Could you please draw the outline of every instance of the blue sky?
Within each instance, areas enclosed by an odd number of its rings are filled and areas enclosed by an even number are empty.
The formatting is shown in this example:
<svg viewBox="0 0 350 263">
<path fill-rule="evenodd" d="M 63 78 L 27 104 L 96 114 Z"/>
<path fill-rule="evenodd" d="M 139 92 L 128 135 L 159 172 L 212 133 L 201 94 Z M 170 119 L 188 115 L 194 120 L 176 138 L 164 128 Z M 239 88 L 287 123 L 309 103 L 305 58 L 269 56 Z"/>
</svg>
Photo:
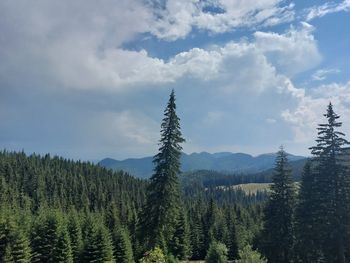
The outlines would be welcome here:
<svg viewBox="0 0 350 263">
<path fill-rule="evenodd" d="M 175 89 L 183 133 L 187 141 L 183 148 L 187 153 L 205 151 L 212 152 L 227 151 L 257 154 L 276 151 L 281 144 L 291 153 L 309 155 L 308 147 L 314 144 L 317 123 L 323 121 L 322 116 L 329 101 L 333 103 L 344 124 L 343 131 L 350 135 L 350 1 L 210 0 L 81 0 L 45 1 L 7 0 L 0 2 L 0 148 L 30 152 L 59 154 L 64 157 L 87 160 L 97 160 L 105 157 L 124 158 L 156 154 L 162 114 L 171 89 Z"/>
</svg>

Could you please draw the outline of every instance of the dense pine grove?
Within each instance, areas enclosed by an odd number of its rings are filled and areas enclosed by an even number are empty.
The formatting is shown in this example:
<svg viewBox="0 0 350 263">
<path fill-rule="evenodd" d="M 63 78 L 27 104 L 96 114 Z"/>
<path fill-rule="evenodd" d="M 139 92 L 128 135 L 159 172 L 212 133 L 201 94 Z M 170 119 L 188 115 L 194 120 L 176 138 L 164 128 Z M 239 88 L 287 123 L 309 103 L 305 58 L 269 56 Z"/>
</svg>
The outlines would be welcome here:
<svg viewBox="0 0 350 263">
<path fill-rule="evenodd" d="M 0 262 L 114 262 L 119 263 L 176 262 L 189 259 L 210 262 L 224 262 L 235 259 L 239 262 L 267 262 L 276 263 L 303 262 L 308 263 L 321 262 L 350 263 L 350 179 L 345 135 L 339 131 L 342 124 L 330 103 L 325 115 L 327 122 L 319 125 L 316 146 L 310 147 L 313 157 L 306 162 L 303 172 L 297 177 L 292 175 L 286 152 L 282 147 L 278 153 L 269 191 L 259 191 L 254 195 L 211 180 L 207 184 L 197 178 L 210 178 L 208 172 L 200 171 L 191 178 L 184 178 L 179 169 L 183 139 L 180 127 L 180 120 L 176 114 L 175 94 L 172 92 L 165 110 L 162 124 L 159 152 L 154 158 L 154 173 L 150 180 L 141 180 L 123 172 L 114 172 L 88 162 L 74 161 L 48 155 L 27 155 L 23 152 L 0 151 Z M 244 174 L 231 179 L 223 178 L 226 183 L 230 180 L 242 183 Z M 249 177 L 250 182 L 259 181 L 262 177 Z M 302 178 L 299 183 L 294 183 L 293 178 Z"/>
<path fill-rule="evenodd" d="M 113 172 L 89 163 L 77 162 L 56 157 L 32 155 L 27 157 L 23 152 L 18 153 L 2 151 L 0 155 L 0 198 L 1 202 L 0 225 L 0 262 L 108 262 L 136 262 L 144 253 L 138 233 L 139 224 L 148 183 L 121 172 Z M 204 259 L 210 242 L 215 239 L 225 243 L 230 250 L 230 257 L 237 257 L 238 249 L 251 242 L 261 227 L 262 210 L 254 195 L 249 196 L 240 191 L 231 190 L 227 191 L 211 189 L 210 193 L 194 186 L 193 190 L 198 194 L 191 197 L 182 192 L 183 202 L 175 226 L 174 238 L 170 242 L 172 251 L 180 258 Z"/>
</svg>

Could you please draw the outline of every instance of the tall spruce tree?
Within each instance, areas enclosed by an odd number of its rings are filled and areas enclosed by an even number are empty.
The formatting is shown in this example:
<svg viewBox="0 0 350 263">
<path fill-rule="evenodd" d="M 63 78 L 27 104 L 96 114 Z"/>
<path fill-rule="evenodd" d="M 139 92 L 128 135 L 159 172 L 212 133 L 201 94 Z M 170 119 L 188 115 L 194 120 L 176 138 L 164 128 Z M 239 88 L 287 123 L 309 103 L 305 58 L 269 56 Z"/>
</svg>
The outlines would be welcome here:
<svg viewBox="0 0 350 263">
<path fill-rule="evenodd" d="M 92 216 L 88 216 L 85 223 L 85 242 L 83 251 L 82 256 L 82 262 L 91 263 L 96 263 L 115 262 L 113 255 L 113 250 L 111 238 L 109 233 L 104 225 L 99 222 L 94 218 Z"/>
<path fill-rule="evenodd" d="M 302 174 L 298 197 L 297 201 L 297 205 L 295 213 L 295 225 L 296 239 L 295 250 L 296 262 L 309 263 L 315 263 L 323 261 L 322 252 L 319 247 L 315 241 L 315 238 L 319 233 L 314 229 L 315 225 L 315 210 L 314 212 L 315 205 L 318 201 L 315 194 L 315 174 L 312 168 L 312 161 L 308 160 L 305 165 Z"/>
<path fill-rule="evenodd" d="M 7 218 L 2 220 L 0 217 L 0 262 L 15 262 L 30 263 L 30 251 L 29 242 L 25 236 L 23 232 L 18 226 L 12 217 Z"/>
<path fill-rule="evenodd" d="M 82 252 L 83 246 L 83 241 L 81 228 L 79 220 L 77 213 L 70 212 L 72 213 L 69 215 L 68 224 L 68 231 L 71 243 L 71 248 L 74 262 L 78 262 Z"/>
<path fill-rule="evenodd" d="M 190 232 L 190 236 L 192 255 L 192 259 L 196 260 L 200 260 L 204 258 L 206 254 L 204 239 L 205 236 L 203 232 L 204 232 L 203 221 L 201 216 L 201 212 L 197 207 L 191 211 Z"/>
<path fill-rule="evenodd" d="M 117 263 L 133 263 L 135 262 L 133 256 L 132 246 L 128 232 L 122 227 L 118 227 L 116 225 L 113 231 L 112 235 L 112 239 L 114 247 L 114 252 L 113 250 L 114 257 Z"/>
<path fill-rule="evenodd" d="M 189 229 L 188 225 L 187 218 L 184 211 L 181 208 L 178 218 L 177 217 L 176 229 L 171 242 L 171 251 L 174 256 L 179 259 L 184 260 L 188 259 L 190 256 L 190 242 Z"/>
<path fill-rule="evenodd" d="M 63 227 L 60 232 L 58 238 L 54 256 L 55 260 L 54 262 L 59 263 L 73 263 L 73 257 L 70 239 L 69 238 L 68 231 Z"/>
<path fill-rule="evenodd" d="M 165 116 L 161 125 L 161 135 L 159 153 L 154 158 L 153 162 L 155 165 L 154 173 L 150 179 L 150 183 L 147 190 L 147 199 L 142 216 L 142 236 L 147 249 L 159 246 L 166 251 L 169 244 L 172 239 L 179 207 L 179 188 L 178 175 L 180 172 L 180 160 L 182 148 L 180 144 L 184 142 L 180 129 L 180 120 L 176 113 L 175 94 L 173 89 L 170 95 L 168 103 L 164 113 Z"/>
<path fill-rule="evenodd" d="M 319 124 L 318 131 L 318 136 L 316 140 L 317 145 L 310 148 L 313 155 L 315 179 L 313 193 L 315 200 L 313 207 L 313 243 L 316 243 L 319 249 L 323 252 L 326 262 L 335 262 L 344 263 L 350 261 L 349 253 L 350 231 L 350 179 L 349 172 L 345 163 L 348 159 L 344 146 L 350 143 L 344 138 L 345 134 L 337 130 L 343 125 L 338 120 L 340 116 L 334 112 L 332 104 L 330 103 L 324 116 L 327 118 L 327 123 Z"/>
<path fill-rule="evenodd" d="M 239 257 L 238 239 L 237 235 L 236 224 L 235 214 L 234 216 L 233 210 L 228 210 L 227 213 L 228 233 L 227 247 L 228 249 L 228 258 L 232 260 L 240 258 Z"/>
<path fill-rule="evenodd" d="M 282 146 L 280 150 L 277 154 L 274 174 L 272 178 L 271 193 L 264 212 L 264 227 L 262 237 L 263 241 L 262 250 L 270 263 L 285 263 L 292 262 L 293 257 L 292 253 L 293 245 L 293 211 L 295 200 L 295 191 L 291 175 L 291 171 L 289 165 L 286 152 L 284 150 Z"/>
<path fill-rule="evenodd" d="M 51 213 L 47 215 L 46 214 L 42 214 L 35 224 L 32 231 L 31 246 L 32 244 L 32 262 L 55 262 L 58 243 L 60 231 L 60 221 L 56 213 Z"/>
</svg>

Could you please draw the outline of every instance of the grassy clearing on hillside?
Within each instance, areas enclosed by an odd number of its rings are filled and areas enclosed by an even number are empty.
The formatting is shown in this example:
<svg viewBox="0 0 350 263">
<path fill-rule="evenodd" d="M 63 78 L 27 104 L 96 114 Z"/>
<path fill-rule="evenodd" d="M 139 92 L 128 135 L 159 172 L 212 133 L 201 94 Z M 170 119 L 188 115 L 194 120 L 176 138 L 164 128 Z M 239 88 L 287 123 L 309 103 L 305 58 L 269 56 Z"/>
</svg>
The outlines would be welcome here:
<svg viewBox="0 0 350 263">
<path fill-rule="evenodd" d="M 268 191 L 271 183 L 250 183 L 246 184 L 241 184 L 230 186 L 220 186 L 216 188 L 227 189 L 239 189 L 243 190 L 246 194 L 255 194 L 259 191 Z"/>
<path fill-rule="evenodd" d="M 233 186 L 231 186 L 235 189 L 239 189 L 243 190 L 247 194 L 254 194 L 258 192 L 259 191 L 268 191 L 271 184 L 272 183 L 250 183 L 246 184 L 241 184 Z"/>
<path fill-rule="evenodd" d="M 270 188 L 271 183 L 248 183 L 246 184 L 241 184 L 229 186 L 219 186 L 216 188 L 221 189 L 227 190 L 231 189 L 235 189 L 237 190 L 239 189 L 243 190 L 246 194 L 255 194 L 259 191 L 269 191 L 269 186 Z M 300 185 L 299 181 L 294 183 L 295 187 L 295 190 L 298 192 Z"/>
</svg>

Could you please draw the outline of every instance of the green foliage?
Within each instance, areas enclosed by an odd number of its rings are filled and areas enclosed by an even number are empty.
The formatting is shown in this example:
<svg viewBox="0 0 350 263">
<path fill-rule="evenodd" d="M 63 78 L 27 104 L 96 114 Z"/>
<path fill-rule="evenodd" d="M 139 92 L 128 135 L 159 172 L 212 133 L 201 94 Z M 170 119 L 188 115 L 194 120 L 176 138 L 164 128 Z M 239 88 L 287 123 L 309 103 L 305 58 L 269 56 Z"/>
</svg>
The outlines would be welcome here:
<svg viewBox="0 0 350 263">
<path fill-rule="evenodd" d="M 133 263 L 134 261 L 132 247 L 129 236 L 126 230 L 121 227 L 115 227 L 114 232 L 113 230 L 112 238 L 114 246 L 114 257 L 118 263 Z"/>
<path fill-rule="evenodd" d="M 271 186 L 271 193 L 264 212 L 264 229 L 262 233 L 262 251 L 270 263 L 291 262 L 293 258 L 294 233 L 293 226 L 293 213 L 295 202 L 295 191 L 291 176 L 290 170 L 286 153 L 281 146 L 281 148 L 277 155 L 276 160 L 275 173 L 273 177 L 273 182 Z"/>
<path fill-rule="evenodd" d="M 253 248 L 249 245 L 248 245 L 243 248 L 243 249 L 239 251 L 240 260 L 236 261 L 239 263 L 267 263 L 267 261 L 266 260 L 262 258 L 261 254 L 257 251 L 252 249 Z"/>
<path fill-rule="evenodd" d="M 164 115 L 164 118 L 161 125 L 161 135 L 159 153 L 154 157 L 155 171 L 153 175 L 150 179 L 150 183 L 147 192 L 147 200 L 141 220 L 142 232 L 143 239 L 146 244 L 146 249 L 156 245 L 160 246 L 164 249 L 166 249 L 173 236 L 176 217 L 178 213 L 178 206 L 180 201 L 178 175 L 180 172 L 180 159 L 182 147 L 180 145 L 184 140 L 181 133 L 179 119 L 176 113 L 175 94 L 172 90 Z"/>
<path fill-rule="evenodd" d="M 25 236 L 23 232 L 19 227 L 15 221 L 13 217 L 8 217 L 6 218 L 0 218 L 0 262 L 20 262 L 25 263 L 30 262 L 30 249 L 28 240 Z"/>
<path fill-rule="evenodd" d="M 171 254 L 168 254 L 166 257 L 166 263 L 179 263 L 179 262 L 178 258 L 177 258 Z"/>
<path fill-rule="evenodd" d="M 41 157 L 33 155 L 28 157 L 21 153 L 0 152 L 0 177 L 6 187 L 6 198 L 0 202 L 0 216 L 2 221 L 9 216 L 19 232 L 18 239 L 23 249 L 24 258 L 32 257 L 33 262 L 49 261 L 56 257 L 58 262 L 63 257 L 70 261 L 69 257 L 71 253 L 74 262 L 81 262 L 87 254 L 87 249 L 96 252 L 97 243 L 91 236 L 91 226 L 95 227 L 94 233 L 99 232 L 97 225 L 102 227 L 108 236 L 113 237 L 114 226 L 123 227 L 129 236 L 134 256 L 143 253 L 143 244 L 136 231 L 136 225 L 140 225 L 139 211 L 143 203 L 146 183 L 140 181 L 121 173 L 114 173 L 85 163 L 68 161 L 61 158 Z M 196 192 L 192 195 L 183 194 L 183 208 L 174 216 L 174 230 L 166 245 L 165 237 L 161 237 L 163 246 L 169 246 L 167 253 L 171 253 L 180 258 L 185 258 L 188 251 L 192 252 L 191 258 L 201 260 L 205 258 L 208 247 L 205 240 L 217 240 L 226 244 L 228 248 L 239 246 L 249 243 L 260 228 L 261 214 L 257 199 L 252 196 L 248 196 L 243 192 L 235 190 L 224 191 L 220 189 L 209 189 L 205 191 L 201 188 L 193 188 Z M 11 258 L 13 248 L 5 247 L 4 238 L 0 238 L 0 254 Z M 88 188 L 95 192 L 88 195 L 83 204 L 77 205 Z M 28 200 L 27 204 L 22 203 L 20 196 L 27 196 Z M 113 242 L 111 250 L 115 253 L 116 246 Z M 16 237 L 17 230 L 8 231 Z M 68 241 L 66 235 L 61 232 L 68 231 Z M 68 247 L 63 246 L 70 243 L 70 253 Z M 53 197 L 50 193 L 58 191 Z M 59 247 L 62 247 L 61 252 L 57 252 Z M 190 240 L 187 244 L 187 233 Z M 58 189 L 59 184 L 65 186 Z M 89 240 L 93 241 L 90 245 Z"/>
<path fill-rule="evenodd" d="M 69 216 L 68 223 L 68 231 L 71 244 L 72 255 L 73 257 L 74 262 L 78 262 L 81 256 L 83 248 L 83 241 L 81 228 L 79 219 L 77 213 L 72 212 Z"/>
<path fill-rule="evenodd" d="M 66 229 L 62 229 L 59 234 L 57 243 L 57 247 L 55 249 L 55 262 L 60 263 L 73 263 L 73 256 L 70 241 L 68 233 Z"/>
<path fill-rule="evenodd" d="M 114 262 L 112 242 L 109 233 L 105 227 L 101 224 L 97 220 L 90 216 L 87 219 L 85 223 L 86 230 L 85 235 L 85 243 L 82 258 L 84 262 L 95 262 L 99 263 L 110 262 Z"/>
<path fill-rule="evenodd" d="M 226 263 L 227 261 L 227 257 L 228 251 L 226 246 L 222 243 L 216 242 L 212 242 L 209 247 L 205 261 L 207 263 Z"/>
<path fill-rule="evenodd" d="M 184 260 L 189 258 L 190 256 L 190 248 L 189 229 L 187 219 L 185 214 L 184 213 L 181 209 L 176 223 L 174 235 L 170 243 L 171 251 L 176 258 Z"/>
<path fill-rule="evenodd" d="M 42 214 L 35 223 L 32 233 L 31 243 L 32 245 L 32 262 L 56 262 L 60 259 L 59 248 L 61 229 L 60 223 L 61 218 L 55 213 L 50 213 L 47 215 Z M 69 249 L 68 254 L 70 250 L 71 251 L 69 243 Z"/>
<path fill-rule="evenodd" d="M 231 259 L 236 259 L 239 257 L 238 250 L 239 250 L 238 245 L 238 236 L 236 224 L 236 219 L 232 210 L 227 210 L 227 216 L 226 214 L 228 224 L 227 226 L 228 230 L 228 234 L 226 243 L 228 248 L 228 258 Z"/>
<path fill-rule="evenodd" d="M 70 210 L 99 212 L 104 211 L 107 206 L 112 203 L 118 204 L 118 210 L 121 215 L 128 217 L 132 212 L 131 208 L 138 208 L 142 206 L 145 195 L 146 182 L 132 177 L 122 172 L 114 172 L 90 163 L 76 162 L 57 157 L 53 157 L 46 155 L 42 157 L 34 154 L 27 157 L 24 153 L 11 153 L 4 151 L 0 153 L 0 186 L 5 191 L 0 193 L 0 205 L 10 206 L 15 209 L 28 210 L 32 212 L 37 212 L 41 208 L 54 208 L 66 211 Z"/>
<path fill-rule="evenodd" d="M 315 234 L 317 234 L 313 228 L 315 224 L 315 213 L 314 208 L 316 203 L 318 203 L 315 192 L 316 175 L 312 169 L 312 162 L 310 159 L 305 165 L 300 186 L 298 198 L 298 202 L 295 214 L 296 242 L 295 247 L 296 259 L 300 262 L 319 262 L 320 257 L 322 257 L 322 253 L 320 249 L 315 241 Z"/>
<path fill-rule="evenodd" d="M 310 171 L 305 171 L 301 186 L 301 193 L 299 199 L 299 205 L 297 211 L 297 220 L 299 244 L 298 248 L 299 260 L 309 260 L 313 262 L 338 262 L 342 263 L 350 261 L 350 249 L 348 245 L 350 240 L 350 183 L 349 170 L 346 163 L 349 159 L 348 152 L 345 147 L 349 142 L 344 138 L 344 134 L 338 130 L 343 124 L 338 121 L 339 117 L 334 111 L 331 102 L 328 106 L 325 116 L 328 122 L 319 125 L 316 146 L 311 147 L 313 156 L 311 168 L 305 167 Z M 306 249 L 303 244 L 311 244 Z"/>
<path fill-rule="evenodd" d="M 144 256 L 140 259 L 140 263 L 164 263 L 166 262 L 165 257 L 163 252 L 159 247 L 155 247 L 154 249 L 148 252 L 146 252 Z"/>
</svg>

